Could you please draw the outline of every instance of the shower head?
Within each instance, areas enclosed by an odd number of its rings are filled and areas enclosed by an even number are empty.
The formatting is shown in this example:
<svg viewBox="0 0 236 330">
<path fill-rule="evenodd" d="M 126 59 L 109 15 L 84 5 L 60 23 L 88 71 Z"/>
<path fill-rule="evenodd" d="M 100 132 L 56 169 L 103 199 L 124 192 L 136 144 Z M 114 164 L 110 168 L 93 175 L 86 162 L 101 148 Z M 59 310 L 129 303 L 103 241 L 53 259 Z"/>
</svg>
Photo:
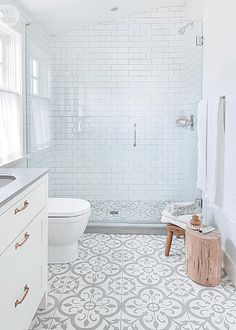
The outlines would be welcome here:
<svg viewBox="0 0 236 330">
<path fill-rule="evenodd" d="M 193 21 L 189 23 L 188 23 L 184 26 L 179 29 L 178 32 L 180 35 L 185 35 L 183 34 L 187 31 L 186 30 L 189 26 L 193 27 L 194 26 L 194 22 Z"/>
</svg>

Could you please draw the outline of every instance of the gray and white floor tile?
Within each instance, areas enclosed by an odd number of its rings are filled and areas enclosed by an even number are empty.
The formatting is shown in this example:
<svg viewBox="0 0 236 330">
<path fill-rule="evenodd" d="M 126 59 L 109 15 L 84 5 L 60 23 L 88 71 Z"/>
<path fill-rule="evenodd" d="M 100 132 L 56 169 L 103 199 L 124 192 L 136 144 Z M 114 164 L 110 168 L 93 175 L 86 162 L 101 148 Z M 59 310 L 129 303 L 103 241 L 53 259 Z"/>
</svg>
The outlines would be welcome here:
<svg viewBox="0 0 236 330">
<path fill-rule="evenodd" d="M 183 239 L 174 239 L 169 257 L 164 257 L 165 236 L 147 235 L 120 235 L 98 234 L 85 234 L 79 244 L 79 258 L 71 264 L 55 265 L 49 265 L 49 297 L 47 310 L 37 312 L 32 322 L 30 329 L 41 330 L 47 329 L 64 330 L 84 329 L 95 330 L 203 330 L 236 330 L 236 290 L 225 273 L 222 274 L 222 284 L 214 288 L 206 288 L 191 281 L 186 275 Z"/>
<path fill-rule="evenodd" d="M 151 201 L 135 200 L 137 201 L 125 201 L 103 200 L 90 200 L 91 206 L 91 212 L 90 223 L 114 223 L 145 224 L 160 224 L 161 216 L 162 212 L 170 201 L 169 200 Z"/>
</svg>

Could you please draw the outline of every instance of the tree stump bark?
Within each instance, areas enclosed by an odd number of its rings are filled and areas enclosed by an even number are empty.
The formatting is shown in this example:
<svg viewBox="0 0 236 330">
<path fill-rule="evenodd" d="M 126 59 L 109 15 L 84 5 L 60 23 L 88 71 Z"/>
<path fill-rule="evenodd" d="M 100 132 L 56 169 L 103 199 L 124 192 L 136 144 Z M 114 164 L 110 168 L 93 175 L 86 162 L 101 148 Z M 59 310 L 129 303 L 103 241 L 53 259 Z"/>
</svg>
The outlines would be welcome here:
<svg viewBox="0 0 236 330">
<path fill-rule="evenodd" d="M 186 235 L 186 256 L 187 274 L 189 278 L 198 283 L 202 285 L 211 287 L 219 285 L 221 281 L 221 269 L 222 261 L 221 242 L 220 233 L 216 230 L 208 234 L 203 234 L 186 227 L 185 233 Z"/>
</svg>

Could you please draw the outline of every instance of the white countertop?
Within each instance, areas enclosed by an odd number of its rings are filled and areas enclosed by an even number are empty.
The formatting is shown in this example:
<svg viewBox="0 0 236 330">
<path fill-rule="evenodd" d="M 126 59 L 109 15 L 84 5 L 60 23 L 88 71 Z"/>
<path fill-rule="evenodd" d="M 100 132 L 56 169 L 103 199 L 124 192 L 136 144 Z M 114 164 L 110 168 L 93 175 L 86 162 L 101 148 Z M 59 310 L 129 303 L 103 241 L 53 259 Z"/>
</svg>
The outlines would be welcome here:
<svg viewBox="0 0 236 330">
<path fill-rule="evenodd" d="M 0 189 L 0 207 L 7 203 L 9 201 L 17 195 L 27 188 L 32 184 L 38 180 L 43 176 L 49 172 L 49 169 L 41 168 L 40 169 L 36 168 L 0 168 L 0 176 L 3 175 L 8 176 L 12 176 L 16 177 L 16 179 L 7 185 L 1 188 Z"/>
</svg>

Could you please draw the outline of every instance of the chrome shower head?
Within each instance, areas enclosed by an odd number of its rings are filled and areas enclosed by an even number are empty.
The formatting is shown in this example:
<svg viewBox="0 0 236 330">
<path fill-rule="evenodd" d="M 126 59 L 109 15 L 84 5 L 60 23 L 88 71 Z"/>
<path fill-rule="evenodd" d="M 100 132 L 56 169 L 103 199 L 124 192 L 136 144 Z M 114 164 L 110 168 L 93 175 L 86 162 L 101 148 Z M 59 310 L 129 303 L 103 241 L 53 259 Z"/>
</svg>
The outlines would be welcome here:
<svg viewBox="0 0 236 330">
<path fill-rule="evenodd" d="M 178 33 L 181 35 L 185 35 L 183 34 L 187 31 L 186 30 L 189 26 L 193 27 L 194 25 L 194 21 L 193 21 L 189 23 L 188 23 L 178 30 Z"/>
</svg>

